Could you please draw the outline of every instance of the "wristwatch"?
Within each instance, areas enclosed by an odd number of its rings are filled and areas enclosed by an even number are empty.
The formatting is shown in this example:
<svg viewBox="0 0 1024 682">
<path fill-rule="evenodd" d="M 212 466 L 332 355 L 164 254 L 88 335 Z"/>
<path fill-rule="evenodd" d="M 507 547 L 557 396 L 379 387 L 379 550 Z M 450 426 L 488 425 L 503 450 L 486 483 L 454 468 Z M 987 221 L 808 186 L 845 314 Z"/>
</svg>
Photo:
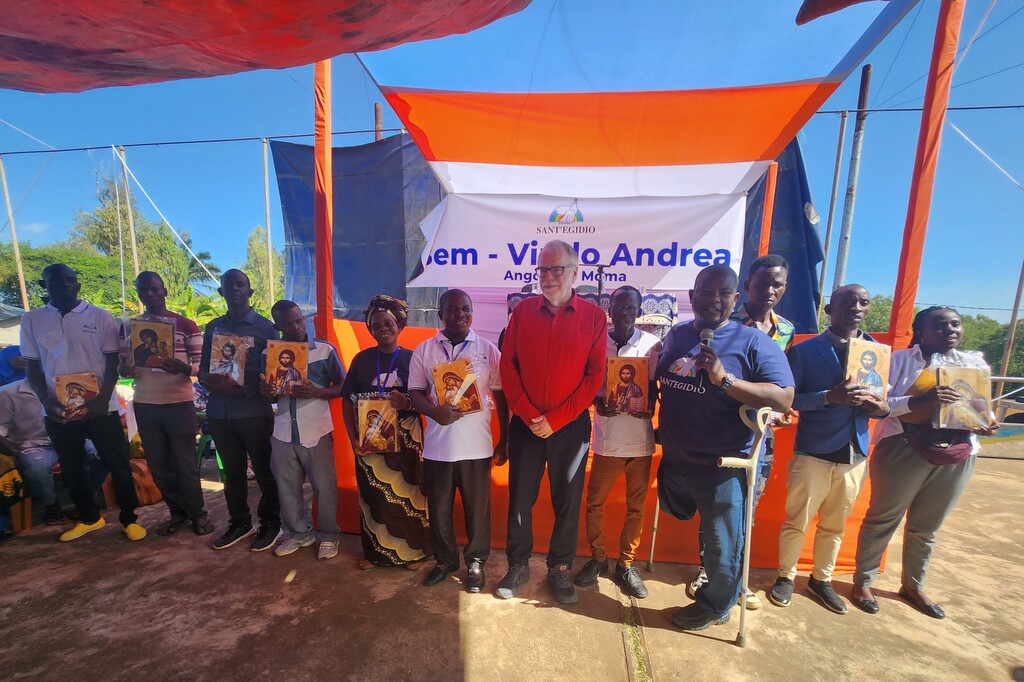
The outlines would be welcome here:
<svg viewBox="0 0 1024 682">
<path fill-rule="evenodd" d="M 736 379 L 735 375 L 727 372 L 722 382 L 717 388 L 724 393 L 735 383 Z"/>
</svg>

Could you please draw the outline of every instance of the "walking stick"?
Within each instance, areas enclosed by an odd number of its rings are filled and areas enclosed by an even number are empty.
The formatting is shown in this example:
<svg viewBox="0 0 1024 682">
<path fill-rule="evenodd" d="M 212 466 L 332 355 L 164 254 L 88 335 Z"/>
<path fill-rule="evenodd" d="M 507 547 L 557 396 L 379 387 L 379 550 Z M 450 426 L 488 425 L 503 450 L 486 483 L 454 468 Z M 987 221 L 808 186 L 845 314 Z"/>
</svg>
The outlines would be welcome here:
<svg viewBox="0 0 1024 682">
<path fill-rule="evenodd" d="M 758 408 L 742 405 L 739 412 L 743 421 L 755 434 L 753 446 L 748 457 L 723 457 L 718 460 L 719 467 L 744 469 L 746 473 L 746 484 L 747 492 L 745 500 L 744 521 L 744 540 L 740 608 L 740 624 L 736 644 L 740 647 L 745 647 L 747 643 L 745 628 L 746 612 L 746 598 L 748 586 L 753 508 L 753 498 L 757 477 L 757 466 L 760 452 L 764 446 L 766 432 L 772 409 L 766 407 Z M 749 415 L 750 411 L 756 414 L 753 420 Z"/>
<path fill-rule="evenodd" d="M 646 569 L 649 572 L 653 572 L 654 568 L 654 555 L 656 539 L 658 527 L 658 523 L 660 512 L 660 499 L 656 498 L 656 508 L 653 521 L 651 546 L 649 562 L 647 562 Z"/>
</svg>

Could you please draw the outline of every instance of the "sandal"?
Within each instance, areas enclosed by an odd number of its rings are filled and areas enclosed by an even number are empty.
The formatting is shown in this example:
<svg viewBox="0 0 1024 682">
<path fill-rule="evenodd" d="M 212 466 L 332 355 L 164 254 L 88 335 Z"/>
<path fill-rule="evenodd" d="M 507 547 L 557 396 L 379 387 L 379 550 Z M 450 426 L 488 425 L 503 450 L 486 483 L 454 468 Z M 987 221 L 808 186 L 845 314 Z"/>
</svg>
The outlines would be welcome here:
<svg viewBox="0 0 1024 682">
<path fill-rule="evenodd" d="M 403 563 L 403 568 L 410 571 L 416 571 L 424 565 L 428 559 L 425 558 L 417 560 L 404 564 Z"/>
<path fill-rule="evenodd" d="M 377 564 L 369 560 L 364 558 L 359 560 L 357 565 L 360 570 L 365 571 L 371 570 L 377 567 Z"/>
</svg>

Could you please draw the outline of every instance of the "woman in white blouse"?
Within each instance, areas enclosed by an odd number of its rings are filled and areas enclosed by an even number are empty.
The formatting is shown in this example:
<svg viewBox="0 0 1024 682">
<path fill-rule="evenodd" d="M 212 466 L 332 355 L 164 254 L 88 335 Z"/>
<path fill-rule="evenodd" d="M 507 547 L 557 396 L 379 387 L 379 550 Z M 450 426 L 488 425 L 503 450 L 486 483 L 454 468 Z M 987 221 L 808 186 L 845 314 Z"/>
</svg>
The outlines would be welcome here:
<svg viewBox="0 0 1024 682">
<path fill-rule="evenodd" d="M 997 427 L 994 420 L 986 427 L 971 429 L 972 433 L 943 430 L 941 441 L 960 443 L 936 455 L 924 445 L 938 435 L 931 424 L 937 406 L 956 402 L 960 396 L 952 386 L 938 385 L 935 364 L 982 367 L 981 354 L 957 351 L 962 335 L 961 319 L 955 309 L 935 305 L 918 313 L 913 321 L 913 335 L 909 349 L 892 353 L 888 397 L 891 414 L 876 427 L 872 439 L 874 448 L 869 461 L 871 496 L 869 507 L 859 533 L 852 602 L 866 613 L 878 613 L 879 606 L 870 589 L 878 572 L 882 555 L 900 522 L 907 517 L 903 543 L 902 577 L 899 595 L 918 610 L 934 618 L 945 618 L 944 610 L 923 592 L 924 583 L 937 532 L 965 488 L 975 466 L 978 444 L 976 434 L 991 434 Z"/>
</svg>

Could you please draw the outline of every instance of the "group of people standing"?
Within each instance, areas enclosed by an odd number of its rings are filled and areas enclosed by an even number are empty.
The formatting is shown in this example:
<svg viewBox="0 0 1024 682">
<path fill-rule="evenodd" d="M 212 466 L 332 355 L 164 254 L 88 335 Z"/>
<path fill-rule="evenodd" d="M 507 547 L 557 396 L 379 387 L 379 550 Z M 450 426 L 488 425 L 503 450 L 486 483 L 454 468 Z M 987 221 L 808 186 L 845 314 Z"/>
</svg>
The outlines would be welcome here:
<svg viewBox="0 0 1024 682">
<path fill-rule="evenodd" d="M 424 585 L 438 585 L 461 567 L 453 516 L 456 491 L 462 499 L 468 541 L 462 551 L 468 592 L 482 591 L 491 543 L 491 467 L 508 464 L 507 572 L 495 587 L 497 596 L 510 600 L 529 579 L 534 540 L 532 511 L 546 470 L 554 519 L 546 557 L 546 581 L 559 603 L 576 603 L 577 589 L 608 573 L 630 596 L 643 599 L 649 593 L 633 563 L 640 541 L 656 439 L 663 447 L 657 490 L 662 510 L 680 518 L 700 517 L 701 567 L 687 590 L 694 601 L 671 616 L 678 628 L 695 631 L 726 622 L 733 605 L 761 606 L 755 594 L 740 595 L 746 485 L 742 471 L 717 467 L 721 456 L 749 456 L 754 436 L 739 417 L 739 406 L 771 407 L 778 427 L 799 416 L 779 550 L 779 577 L 767 594 L 773 605 L 789 605 L 804 533 L 817 516 L 810 594 L 837 614 L 848 609 L 830 584 L 846 521 L 869 469 L 873 483 L 869 511 L 860 531 L 852 602 L 871 614 L 880 609 L 871 589 L 885 547 L 903 516 L 907 516 L 901 596 L 927 615 L 943 617 L 943 610 L 922 591 L 936 533 L 970 477 L 978 445 L 973 434 L 961 459 L 940 464 L 923 458 L 905 434 L 928 429 L 935 406 L 957 400 L 956 390 L 938 384 L 930 367 L 937 357 L 959 359 L 960 318 L 951 308 L 929 308 L 916 316 L 911 348 L 893 353 L 888 401 L 846 375 L 846 350 L 851 338 L 872 339 L 860 329 L 871 297 L 859 284 L 832 293 L 827 331 L 794 347 L 794 326 L 772 310 L 785 291 L 789 267 L 780 256 L 755 259 L 743 284 L 748 300 L 738 311 L 740 279 L 727 265 L 702 269 L 689 293 L 694 319 L 675 324 L 662 340 L 635 327 L 642 293 L 626 285 L 611 294 L 609 316 L 574 292 L 579 260 L 572 246 L 557 240 L 544 245 L 537 262 L 540 296 L 524 300 L 512 312 L 501 349 L 472 331 L 473 303 L 466 291 L 448 289 L 437 302 L 441 330 L 411 351 L 398 345 L 408 317 L 405 302 L 383 294 L 371 300 L 364 320 L 377 345 L 356 354 L 346 372 L 330 343 L 313 337 L 296 303 L 279 300 L 269 321 L 251 309 L 252 290 L 244 273 L 229 269 L 220 281 L 229 312 L 209 323 L 202 337 L 194 323 L 166 310 L 164 285 L 156 273 L 140 273 L 135 286 L 148 315 L 175 321 L 175 354 L 155 367 L 124 368 L 116 325 L 109 314 L 78 299 L 77 276 L 64 265 L 49 266 L 42 276 L 51 301 L 23 319 L 22 342 L 30 384 L 46 409 L 46 429 L 59 456 L 80 519 L 60 540 L 73 540 L 105 525 L 85 480 L 84 441 L 89 437 L 112 474 L 124 532 L 130 540 L 142 539 L 122 431 L 109 402 L 119 367 L 136 378 L 136 407 L 143 447 L 171 515 L 158 529 L 165 536 L 189 526 L 198 536 L 211 533 L 196 469 L 192 375 L 211 393 L 206 414 L 224 469 L 229 525 L 212 546 L 221 550 L 252 537 L 250 549 L 286 555 L 319 541 L 319 559 L 338 554 L 333 432 L 328 401 L 338 398 L 356 461 L 363 557 L 359 567 L 402 566 L 414 570 L 433 557 Z M 261 374 L 263 349 L 279 336 L 309 345 L 308 377 L 279 395 Z M 358 403 L 366 397 L 387 400 L 397 413 L 393 452 L 370 451 L 358 436 Z M 444 401 L 434 389 L 433 367 L 460 359 L 469 360 L 481 400 L 469 412 Z M 101 391 L 85 405 L 86 419 L 67 421 L 53 391 L 56 374 L 94 371 Z M 247 339 L 242 384 L 209 370 L 213 335 L 218 333 Z M 618 477 L 626 477 L 626 509 L 614 569 L 604 534 L 605 503 Z M 646 404 L 640 399 L 632 363 L 621 371 L 626 390 L 605 394 L 609 357 L 641 358 L 649 366 Z M 571 576 L 585 491 L 589 560 Z M 248 504 L 247 461 L 259 485 L 258 530 L 252 523 Z M 773 458 L 770 438 L 759 463 L 755 503 L 768 481 Z M 307 478 L 318 501 L 315 532 L 301 488 Z M 492 412 L 500 428 L 496 444 L 491 435 Z M 881 420 L 869 437 L 868 420 Z"/>
</svg>

